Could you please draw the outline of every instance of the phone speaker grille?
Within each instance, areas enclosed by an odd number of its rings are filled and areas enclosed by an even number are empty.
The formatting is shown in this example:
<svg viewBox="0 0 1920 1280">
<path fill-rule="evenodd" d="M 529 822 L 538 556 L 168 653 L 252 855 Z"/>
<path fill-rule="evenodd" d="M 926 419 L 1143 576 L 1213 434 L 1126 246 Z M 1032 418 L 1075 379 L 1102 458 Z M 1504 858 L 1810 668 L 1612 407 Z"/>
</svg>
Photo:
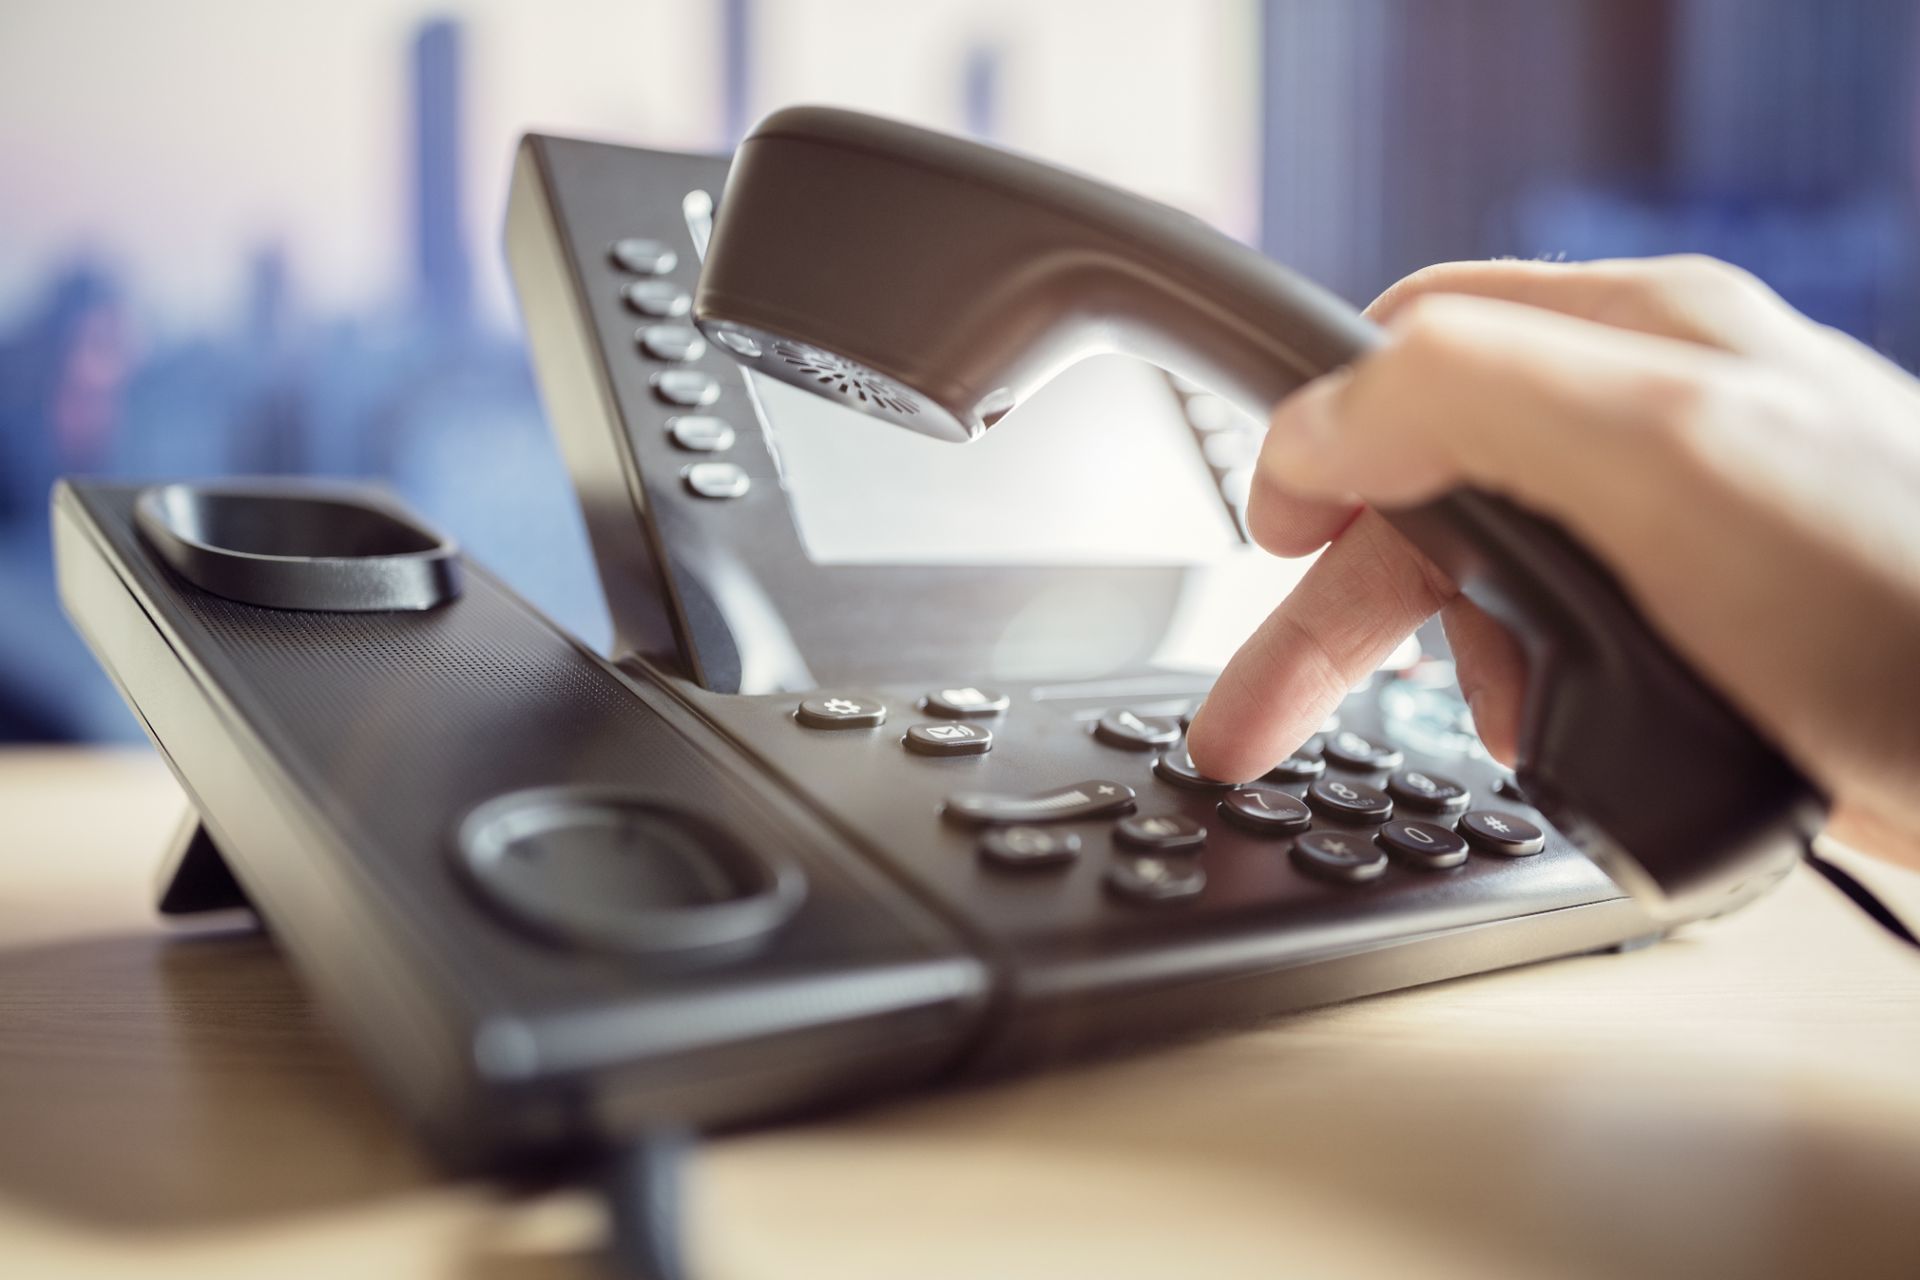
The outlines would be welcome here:
<svg viewBox="0 0 1920 1280">
<path fill-rule="evenodd" d="M 913 415 L 920 412 L 920 405 L 910 394 L 896 384 L 862 365 L 821 349 L 809 345 L 783 340 L 773 344 L 772 354 L 797 373 L 816 383 L 819 390 L 835 392 L 847 399 L 898 415 Z"/>
</svg>

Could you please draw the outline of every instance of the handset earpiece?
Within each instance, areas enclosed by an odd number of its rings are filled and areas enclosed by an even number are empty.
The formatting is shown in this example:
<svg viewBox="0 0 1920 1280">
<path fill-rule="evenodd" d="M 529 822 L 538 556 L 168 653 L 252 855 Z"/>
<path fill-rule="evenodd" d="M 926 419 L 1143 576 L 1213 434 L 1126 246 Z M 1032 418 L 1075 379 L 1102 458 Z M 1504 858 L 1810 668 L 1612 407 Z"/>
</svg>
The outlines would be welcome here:
<svg viewBox="0 0 1920 1280">
<path fill-rule="evenodd" d="M 1190 216 L 1087 178 L 981 144 L 849 111 L 795 107 L 770 116 L 741 144 L 722 199 L 693 307 L 699 325 L 746 366 L 886 421 L 952 442 L 974 439 L 1062 368 L 1104 350 L 1130 353 L 1197 381 L 1259 415 L 1303 382 L 1361 357 L 1379 340 L 1375 327 L 1338 299 Z M 1632 605 L 1610 573 L 1556 526 L 1493 495 L 1462 489 L 1420 506 L 1383 513 L 1475 601 L 1513 629 L 1531 662 L 1518 769 L 1523 787 L 1560 829 L 1659 914 L 1674 918 L 1706 914 L 1803 849 L 1824 805 L 1803 775 L 1674 653 Z"/>
</svg>

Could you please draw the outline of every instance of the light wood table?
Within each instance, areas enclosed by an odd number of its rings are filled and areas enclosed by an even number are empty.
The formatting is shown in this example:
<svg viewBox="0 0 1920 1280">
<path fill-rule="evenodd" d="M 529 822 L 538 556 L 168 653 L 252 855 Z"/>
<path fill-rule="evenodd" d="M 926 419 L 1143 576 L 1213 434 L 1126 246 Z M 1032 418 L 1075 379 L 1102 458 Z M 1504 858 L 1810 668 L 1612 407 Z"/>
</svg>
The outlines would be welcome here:
<svg viewBox="0 0 1920 1280">
<path fill-rule="evenodd" d="M 1577 959 L 1365 1000 L 1178 1049 L 710 1144 L 695 1163 L 690 1230 L 698 1276 L 879 1278 L 1311 1276 L 1920 1275 L 1920 960 L 1877 933 L 1816 878 L 1799 874 L 1746 913 L 1638 954 Z M 443 1179 L 427 1166 L 311 1008 L 267 938 L 233 931 L 179 935 L 150 913 L 152 867 L 184 801 L 148 753 L 15 751 L 0 757 L 0 1275 L 36 1278 L 79 1275 L 540 1277 L 596 1274 L 590 1250 L 603 1224 L 584 1194 L 520 1197 Z M 1920 876 L 1847 859 L 1910 916 L 1920 914 Z"/>
</svg>

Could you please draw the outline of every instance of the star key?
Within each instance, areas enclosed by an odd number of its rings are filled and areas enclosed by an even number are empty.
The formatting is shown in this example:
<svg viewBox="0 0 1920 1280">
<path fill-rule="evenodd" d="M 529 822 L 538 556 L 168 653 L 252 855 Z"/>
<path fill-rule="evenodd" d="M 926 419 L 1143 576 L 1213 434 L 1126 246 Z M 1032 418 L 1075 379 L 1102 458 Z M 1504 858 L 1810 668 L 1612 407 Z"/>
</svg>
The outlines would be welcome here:
<svg viewBox="0 0 1920 1280">
<path fill-rule="evenodd" d="M 1319 879 L 1346 884 L 1366 883 L 1378 879 L 1388 868 L 1388 858 L 1386 852 L 1357 836 L 1336 832 L 1310 832 L 1298 837 L 1291 846 L 1290 856 L 1294 865 L 1304 873 Z"/>
</svg>

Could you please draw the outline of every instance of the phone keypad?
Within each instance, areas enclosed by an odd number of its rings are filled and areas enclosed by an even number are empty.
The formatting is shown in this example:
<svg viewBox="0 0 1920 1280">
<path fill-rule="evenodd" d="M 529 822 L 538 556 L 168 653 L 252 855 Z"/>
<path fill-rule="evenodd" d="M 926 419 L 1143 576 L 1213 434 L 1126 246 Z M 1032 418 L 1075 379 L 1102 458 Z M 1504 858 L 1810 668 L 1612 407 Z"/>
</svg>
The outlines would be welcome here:
<svg viewBox="0 0 1920 1280">
<path fill-rule="evenodd" d="M 1192 859 L 1151 854 L 1130 854 L 1117 857 L 1109 868 L 1106 881 L 1109 890 L 1119 897 L 1135 902 L 1156 905 L 1189 902 L 1200 897 L 1207 881 L 1206 872 Z"/>
<path fill-rule="evenodd" d="M 1256 783 L 1235 790 L 1219 803 L 1219 812 L 1235 825 L 1259 835 L 1281 836 L 1304 832 L 1311 824 L 1312 812 L 1302 800 L 1276 785 Z"/>
<path fill-rule="evenodd" d="M 1384 824 L 1377 838 L 1382 846 L 1414 867 L 1427 870 L 1442 870 L 1459 866 L 1467 860 L 1468 844 L 1455 831 L 1431 822 L 1415 821 L 1395 821 Z"/>
<path fill-rule="evenodd" d="M 1115 824 L 1114 837 L 1116 841 L 1133 847 L 1160 852 L 1181 852 L 1197 850 L 1206 842 L 1206 828 L 1193 819 L 1177 813 L 1132 814 Z"/>
<path fill-rule="evenodd" d="M 1296 838 L 1290 850 L 1292 861 L 1304 872 L 1313 877 L 1349 884 L 1367 883 L 1379 879 L 1388 869 L 1388 857 L 1372 842 L 1354 833 L 1335 831 L 1315 831 Z"/>
<path fill-rule="evenodd" d="M 1468 812 L 1460 821 L 1459 830 L 1476 849 L 1499 856 L 1516 857 L 1539 853 L 1544 847 L 1544 832 L 1534 824 L 1515 815 L 1484 810 Z"/>
<path fill-rule="evenodd" d="M 1404 756 L 1400 751 L 1392 747 L 1376 743 L 1349 730 L 1342 730 L 1331 735 L 1326 741 L 1324 750 L 1327 757 L 1334 762 L 1352 768 L 1368 771 L 1382 771 L 1397 768 L 1404 762 Z"/>
<path fill-rule="evenodd" d="M 1409 807 L 1435 813 L 1459 812 L 1467 808 L 1472 796 L 1469 789 L 1455 780 L 1421 770 L 1409 769 L 1396 772 L 1388 781 L 1388 791 L 1395 800 Z"/>
<path fill-rule="evenodd" d="M 1369 785 L 1341 778 L 1322 778 L 1308 787 L 1307 798 L 1314 808 L 1333 817 L 1355 822 L 1370 823 L 1383 822 L 1392 816 L 1393 808 L 1392 800 L 1382 791 Z"/>
<path fill-rule="evenodd" d="M 1095 736 L 1105 744 L 1125 750 L 1148 751 L 1172 745 L 1180 739 L 1182 731 L 1177 716 L 1143 716 L 1133 710 L 1124 708 L 1102 715 L 1095 724 Z"/>
</svg>

